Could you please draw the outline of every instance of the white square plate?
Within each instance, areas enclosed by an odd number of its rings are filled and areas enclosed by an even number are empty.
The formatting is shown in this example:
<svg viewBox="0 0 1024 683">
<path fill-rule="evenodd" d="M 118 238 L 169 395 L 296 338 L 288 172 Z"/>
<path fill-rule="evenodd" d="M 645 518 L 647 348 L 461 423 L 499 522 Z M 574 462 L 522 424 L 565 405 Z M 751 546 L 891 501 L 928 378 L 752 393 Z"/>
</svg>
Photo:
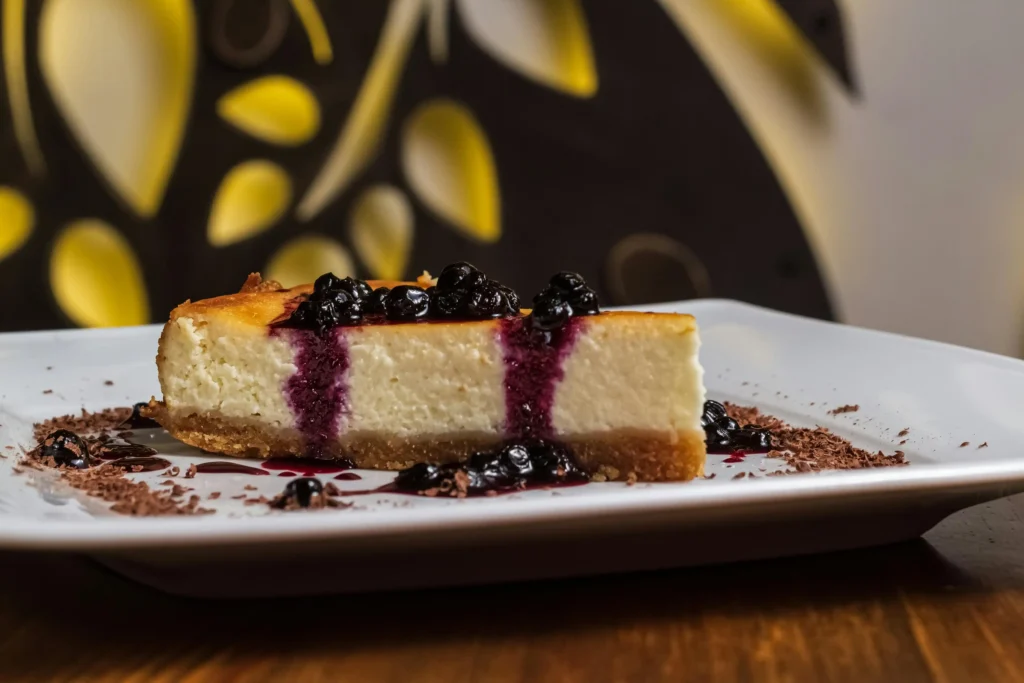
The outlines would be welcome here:
<svg viewBox="0 0 1024 683">
<path fill-rule="evenodd" d="M 956 509 L 1024 490 L 1024 362 L 950 346 L 800 318 L 729 301 L 709 300 L 645 307 L 649 310 L 692 312 L 699 320 L 703 340 L 702 356 L 710 397 L 753 405 L 800 426 L 825 425 L 863 448 L 906 451 L 909 467 L 764 477 L 781 463 L 754 456 L 735 466 L 712 454 L 706 470 L 716 478 L 680 484 L 599 484 L 478 499 L 445 500 L 383 494 L 350 498 L 356 505 L 351 509 L 284 513 L 230 499 L 251 484 L 268 497 L 281 491 L 286 478 L 206 473 L 188 481 L 216 515 L 168 518 L 129 518 L 118 515 L 37 473 L 14 474 L 15 455 L 32 444 L 31 423 L 58 414 L 134 403 L 159 394 L 154 359 L 159 327 L 0 334 L 0 454 L 0 520 L 0 547 L 84 551 L 126 574 L 169 591 L 206 596 L 259 595 L 381 589 L 642 569 L 865 546 L 916 537 Z M 152 443 L 182 470 L 205 456 L 155 431 Z M 341 488 L 366 489 L 388 481 L 388 473 L 361 471 L 362 481 L 336 482 Z M 828 409 L 844 404 L 860 404 L 858 411 L 830 417 Z M 156 482 L 168 478 L 158 472 L 131 476 Z M 910 429 L 905 446 L 897 433 Z M 760 476 L 733 479 L 741 471 Z"/>
</svg>

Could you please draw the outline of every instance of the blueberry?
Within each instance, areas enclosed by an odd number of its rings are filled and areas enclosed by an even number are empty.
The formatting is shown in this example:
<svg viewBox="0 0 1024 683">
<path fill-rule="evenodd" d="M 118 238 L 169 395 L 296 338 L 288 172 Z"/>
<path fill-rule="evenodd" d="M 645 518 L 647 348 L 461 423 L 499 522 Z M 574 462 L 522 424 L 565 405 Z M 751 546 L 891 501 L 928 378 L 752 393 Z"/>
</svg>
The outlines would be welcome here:
<svg viewBox="0 0 1024 683">
<path fill-rule="evenodd" d="M 566 293 L 571 293 L 586 287 L 586 283 L 583 277 L 577 273 L 568 271 L 562 271 L 551 277 L 549 282 L 551 287 Z"/>
<path fill-rule="evenodd" d="M 124 421 L 119 427 L 123 429 L 140 429 L 159 428 L 160 426 L 155 420 L 143 416 L 141 411 L 149 405 L 146 401 L 133 404 L 131 416 Z"/>
<path fill-rule="evenodd" d="M 340 287 L 342 280 L 330 272 L 328 272 L 318 277 L 314 283 L 314 291 L 319 292 L 337 289 Z"/>
<path fill-rule="evenodd" d="M 371 292 L 364 303 L 364 308 L 366 313 L 375 314 L 385 314 L 385 301 L 390 292 L 389 287 L 379 287 Z"/>
<path fill-rule="evenodd" d="M 313 495 L 321 495 L 323 491 L 323 487 L 321 483 L 318 479 L 311 477 L 305 477 L 291 480 L 286 486 L 283 494 L 286 499 L 292 498 L 302 507 L 309 507 Z"/>
<path fill-rule="evenodd" d="M 520 311 L 520 300 L 516 292 L 512 289 L 503 285 L 499 285 L 500 288 L 505 297 L 508 306 L 507 310 L 509 315 L 518 315 Z"/>
<path fill-rule="evenodd" d="M 468 460 L 468 465 L 474 468 L 485 469 L 499 466 L 499 458 L 498 454 L 484 451 L 472 454 Z"/>
<path fill-rule="evenodd" d="M 402 285 L 391 290 L 387 297 L 385 304 L 387 317 L 392 320 L 409 321 L 423 318 L 429 313 L 429 297 L 424 289 L 416 286 Z"/>
<path fill-rule="evenodd" d="M 463 308 L 463 302 L 467 295 L 463 290 L 440 290 L 439 286 L 430 297 L 430 312 L 433 317 L 438 318 L 451 318 L 459 316 Z"/>
<path fill-rule="evenodd" d="M 727 413 L 724 405 L 716 401 L 708 400 L 704 403 L 702 420 L 706 419 L 710 423 L 718 422 L 722 418 L 726 417 Z"/>
<path fill-rule="evenodd" d="M 438 278 L 437 285 L 439 289 L 448 291 L 468 288 L 472 283 L 465 282 L 472 273 L 479 273 L 478 269 L 471 264 L 464 262 L 458 262 L 449 265 L 444 268 Z"/>
<path fill-rule="evenodd" d="M 41 444 L 40 453 L 43 457 L 52 457 L 56 464 L 81 469 L 85 469 L 92 465 L 92 459 L 85 441 L 75 433 L 64 429 L 53 432 L 46 437 Z"/>
<path fill-rule="evenodd" d="M 597 294 L 592 289 L 584 287 L 567 295 L 567 299 L 571 306 L 573 311 L 573 315 L 597 315 L 600 311 Z"/>
<path fill-rule="evenodd" d="M 571 316 L 572 310 L 568 303 L 558 298 L 548 297 L 536 301 L 531 317 L 533 326 L 538 329 L 547 331 L 559 328 L 565 324 Z"/>
<path fill-rule="evenodd" d="M 542 482 L 553 482 L 582 475 L 582 473 L 576 465 L 565 448 L 557 444 L 549 442 L 541 442 L 530 447 L 530 453 L 534 480 Z"/>
<path fill-rule="evenodd" d="M 727 416 L 719 419 L 716 423 L 718 427 L 723 429 L 729 432 L 735 431 L 739 429 L 739 424 L 733 419 Z"/>
<path fill-rule="evenodd" d="M 533 298 L 533 302 L 535 306 L 544 301 L 549 300 L 567 301 L 565 293 L 553 287 L 549 286 L 537 294 Z"/>
<path fill-rule="evenodd" d="M 713 426 L 705 429 L 706 441 L 707 448 L 722 449 L 728 449 L 734 447 L 733 434 L 717 426 Z"/>
<path fill-rule="evenodd" d="M 735 447 L 755 451 L 766 451 L 772 449 L 772 441 L 770 431 L 765 429 L 748 426 L 737 430 L 732 434 L 732 440 Z"/>
<path fill-rule="evenodd" d="M 419 463 L 399 472 L 393 484 L 400 490 L 424 490 L 438 486 L 444 477 L 441 469 L 436 465 L 425 463 Z"/>
<path fill-rule="evenodd" d="M 526 478 L 532 475 L 533 467 L 529 450 L 524 444 L 518 443 L 509 443 L 502 447 L 499 455 L 503 468 L 511 475 L 518 478 Z"/>
<path fill-rule="evenodd" d="M 363 305 L 361 301 L 357 300 L 350 300 L 342 304 L 335 306 L 335 318 L 336 324 L 345 325 L 352 325 L 361 322 L 363 314 Z"/>
<path fill-rule="evenodd" d="M 469 291 L 464 302 L 463 309 L 466 317 L 473 319 L 483 319 L 500 317 L 507 314 L 509 306 L 507 299 L 497 283 L 490 281 L 486 282 Z"/>
<path fill-rule="evenodd" d="M 365 281 L 356 279 L 351 277 L 347 277 L 340 281 L 338 288 L 342 291 L 349 293 L 352 297 L 360 300 L 368 298 L 372 292 L 372 288 Z"/>
</svg>

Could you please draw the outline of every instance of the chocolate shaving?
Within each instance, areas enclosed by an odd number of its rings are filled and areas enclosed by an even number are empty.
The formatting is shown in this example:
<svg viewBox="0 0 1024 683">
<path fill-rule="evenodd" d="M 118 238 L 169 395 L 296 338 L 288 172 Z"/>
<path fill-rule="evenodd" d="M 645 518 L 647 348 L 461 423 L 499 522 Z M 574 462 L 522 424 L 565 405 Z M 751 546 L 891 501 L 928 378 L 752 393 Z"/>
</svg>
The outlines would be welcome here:
<svg viewBox="0 0 1024 683">
<path fill-rule="evenodd" d="M 739 423 L 769 429 L 772 434 L 774 449 L 768 453 L 768 457 L 782 459 L 793 469 L 788 472 L 814 472 L 822 470 L 844 470 L 907 465 L 903 451 L 888 455 L 880 451 L 872 452 L 855 447 L 847 440 L 822 427 L 808 428 L 794 427 L 772 416 L 761 413 L 759 409 L 724 403 L 727 413 Z"/>
<path fill-rule="evenodd" d="M 970 443 L 969 441 L 965 441 L 961 443 L 959 447 L 962 448 L 966 447 L 971 444 Z"/>
<path fill-rule="evenodd" d="M 828 414 L 834 416 L 847 413 L 856 412 L 859 410 L 860 406 L 857 404 L 848 404 L 836 408 L 832 410 L 828 411 Z"/>
<path fill-rule="evenodd" d="M 33 434 L 36 441 L 40 442 L 44 440 L 46 436 L 59 429 L 66 429 L 81 435 L 94 434 L 115 428 L 131 416 L 132 411 L 130 407 L 107 408 L 97 412 L 90 412 L 83 409 L 79 415 L 70 414 L 45 420 L 34 425 Z"/>
<path fill-rule="evenodd" d="M 194 463 L 190 464 L 184 475 L 184 478 L 189 479 L 194 478 L 197 473 L 197 468 Z"/>
<path fill-rule="evenodd" d="M 977 447 L 978 449 L 987 448 L 988 446 L 987 440 L 986 442 L 984 442 Z"/>
<path fill-rule="evenodd" d="M 911 429 L 907 428 L 903 428 L 897 435 L 899 437 L 904 437 L 908 435 Z"/>
</svg>

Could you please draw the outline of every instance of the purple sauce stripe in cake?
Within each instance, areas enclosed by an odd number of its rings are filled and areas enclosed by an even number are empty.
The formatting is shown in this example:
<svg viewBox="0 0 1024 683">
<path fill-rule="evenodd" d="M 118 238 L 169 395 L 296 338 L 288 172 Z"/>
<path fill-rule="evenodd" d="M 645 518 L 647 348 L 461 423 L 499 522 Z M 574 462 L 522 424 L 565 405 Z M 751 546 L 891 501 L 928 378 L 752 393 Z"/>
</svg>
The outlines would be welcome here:
<svg viewBox="0 0 1024 683">
<path fill-rule="evenodd" d="M 271 328 L 271 335 L 285 334 L 296 352 L 295 357 L 296 371 L 285 383 L 285 395 L 296 421 L 296 426 L 304 438 L 307 456 L 317 458 L 330 456 L 330 446 L 338 432 L 342 419 L 349 411 L 346 379 L 350 364 L 345 329 L 340 327 L 319 332 L 313 330 L 289 328 Z"/>
<path fill-rule="evenodd" d="M 516 317 L 501 320 L 499 331 L 505 366 L 505 376 L 506 436 L 514 438 L 549 438 L 553 437 L 552 410 L 556 386 L 564 377 L 563 365 L 579 334 L 584 318 L 570 318 L 562 327 L 547 333 L 540 332 L 533 329 L 528 318 Z"/>
</svg>

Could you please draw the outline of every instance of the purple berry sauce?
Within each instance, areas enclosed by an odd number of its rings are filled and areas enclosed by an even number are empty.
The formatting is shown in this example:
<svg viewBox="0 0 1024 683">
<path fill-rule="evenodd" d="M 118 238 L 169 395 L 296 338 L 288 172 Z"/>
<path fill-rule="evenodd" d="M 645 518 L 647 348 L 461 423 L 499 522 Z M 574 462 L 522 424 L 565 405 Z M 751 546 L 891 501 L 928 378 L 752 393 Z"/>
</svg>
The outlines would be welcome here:
<svg viewBox="0 0 1024 683">
<path fill-rule="evenodd" d="M 551 438 L 553 430 L 551 413 L 556 386 L 564 378 L 563 361 L 571 351 L 585 318 L 572 317 L 560 328 L 547 332 L 535 330 L 526 316 L 501 319 L 499 333 L 504 353 L 505 373 L 506 437 L 521 439 L 540 439 Z"/>
<path fill-rule="evenodd" d="M 271 335 L 285 334 L 296 351 L 295 362 L 298 370 L 285 383 L 286 398 L 296 420 L 296 426 L 304 438 L 308 458 L 331 458 L 331 446 L 337 435 L 342 419 L 349 411 L 346 381 L 350 363 L 344 329 L 339 327 L 321 332 L 306 329 L 286 328 L 272 328 Z"/>
</svg>

